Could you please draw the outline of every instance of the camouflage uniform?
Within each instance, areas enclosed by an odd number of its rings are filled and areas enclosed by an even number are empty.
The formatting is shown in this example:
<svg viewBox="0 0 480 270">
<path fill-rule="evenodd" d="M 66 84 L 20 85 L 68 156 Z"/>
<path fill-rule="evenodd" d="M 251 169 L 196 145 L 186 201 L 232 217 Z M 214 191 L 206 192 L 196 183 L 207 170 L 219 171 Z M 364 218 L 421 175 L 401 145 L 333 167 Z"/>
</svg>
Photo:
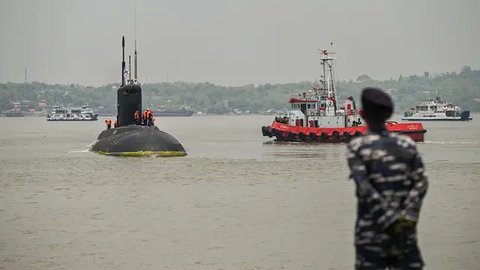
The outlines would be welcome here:
<svg viewBox="0 0 480 270">
<path fill-rule="evenodd" d="M 365 136 L 353 139 L 348 146 L 348 162 L 351 172 L 351 178 L 356 182 L 356 194 L 358 202 L 355 236 L 356 260 L 355 265 L 356 269 L 422 269 L 423 263 L 417 244 L 416 226 L 400 236 L 387 233 L 386 229 L 391 225 L 401 216 L 408 220 L 417 222 L 422 202 L 428 187 L 428 183 L 424 173 L 424 167 L 413 140 L 406 136 L 388 132 L 383 126 L 377 130 L 370 130 Z"/>
</svg>

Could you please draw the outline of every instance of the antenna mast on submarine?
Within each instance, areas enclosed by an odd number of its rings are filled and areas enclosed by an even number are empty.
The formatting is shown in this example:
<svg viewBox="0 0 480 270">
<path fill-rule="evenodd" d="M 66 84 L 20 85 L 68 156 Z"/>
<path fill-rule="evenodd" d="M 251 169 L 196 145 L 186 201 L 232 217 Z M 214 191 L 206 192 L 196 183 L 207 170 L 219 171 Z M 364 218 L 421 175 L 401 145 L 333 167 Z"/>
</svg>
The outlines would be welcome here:
<svg viewBox="0 0 480 270">
<path fill-rule="evenodd" d="M 134 79 L 137 83 L 138 78 L 137 75 L 137 68 L 138 70 L 137 61 L 137 24 L 136 17 L 137 5 L 137 1 L 135 0 L 134 13 L 134 33 L 135 43 L 134 60 L 134 69 L 135 69 Z"/>
<path fill-rule="evenodd" d="M 136 39 L 135 41 L 135 46 L 134 59 L 134 63 L 135 75 L 134 78 L 136 82 L 137 80 L 137 54 Z"/>
<path fill-rule="evenodd" d="M 129 55 L 129 71 L 128 69 L 129 73 L 128 71 L 129 77 L 129 83 L 131 83 L 131 73 L 132 69 L 131 64 L 131 55 Z"/>
<path fill-rule="evenodd" d="M 121 72 L 122 80 L 122 86 L 126 85 L 125 84 L 125 39 L 123 35 L 122 38 L 122 68 Z"/>
</svg>

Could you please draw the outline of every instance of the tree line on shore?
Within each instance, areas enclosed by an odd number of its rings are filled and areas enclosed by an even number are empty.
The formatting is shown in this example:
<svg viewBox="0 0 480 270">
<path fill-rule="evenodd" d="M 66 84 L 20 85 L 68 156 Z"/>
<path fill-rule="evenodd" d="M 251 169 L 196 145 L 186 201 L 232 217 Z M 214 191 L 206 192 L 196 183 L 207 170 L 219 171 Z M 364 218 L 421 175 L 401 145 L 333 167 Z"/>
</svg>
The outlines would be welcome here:
<svg viewBox="0 0 480 270">
<path fill-rule="evenodd" d="M 307 91 L 318 82 L 304 82 L 294 83 L 247 85 L 233 87 L 216 85 L 208 82 L 199 83 L 177 82 L 170 83 L 166 82 L 146 84 L 142 85 L 144 107 L 149 107 L 153 109 L 186 107 L 194 111 L 210 114 L 228 114 L 236 112 L 267 113 L 289 109 L 288 98 L 293 95 Z M 460 72 L 452 72 L 435 75 L 431 75 L 427 72 L 421 75 L 399 76 L 400 78 L 380 81 L 373 79 L 366 75 L 359 76 L 356 80 L 342 81 L 337 84 L 338 97 L 341 101 L 348 96 L 353 96 L 357 101 L 362 88 L 369 86 L 375 86 L 386 90 L 391 94 L 396 106 L 397 113 L 414 106 L 417 102 L 438 96 L 459 106 L 463 109 L 475 112 L 480 112 L 480 70 L 474 70 L 465 65 Z M 13 108 L 13 102 L 22 103 L 22 109 L 41 110 L 39 103 L 69 107 L 77 107 L 87 104 L 105 113 L 115 114 L 116 110 L 116 91 L 119 84 L 110 84 L 96 87 L 73 84 L 49 84 L 38 82 L 30 83 L 0 83 L 0 111 L 6 111 Z"/>
</svg>

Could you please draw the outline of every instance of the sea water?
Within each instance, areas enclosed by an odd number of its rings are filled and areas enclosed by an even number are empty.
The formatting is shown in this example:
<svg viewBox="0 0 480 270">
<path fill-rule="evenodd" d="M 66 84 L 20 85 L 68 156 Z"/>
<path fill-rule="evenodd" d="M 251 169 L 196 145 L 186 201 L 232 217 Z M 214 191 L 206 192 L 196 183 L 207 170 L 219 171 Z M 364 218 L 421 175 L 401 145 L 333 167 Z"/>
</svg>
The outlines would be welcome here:
<svg viewBox="0 0 480 270">
<path fill-rule="evenodd" d="M 294 269 L 352 269 L 354 263 L 353 232 L 355 216 L 354 185 L 348 178 L 344 144 L 329 144 L 276 143 L 261 134 L 261 126 L 270 124 L 274 116 L 201 116 L 157 119 L 158 127 L 179 139 L 189 156 L 180 158 L 122 158 L 99 155 L 88 151 L 88 146 L 93 142 L 104 127 L 104 119 L 94 122 L 47 122 L 45 118 L 0 118 L 0 269 Z M 422 211 L 419 226 L 419 243 L 428 269 L 478 269 L 480 250 L 480 115 L 474 113 L 472 122 L 426 122 L 426 142 L 417 144 L 424 159 L 430 186 Z"/>
</svg>

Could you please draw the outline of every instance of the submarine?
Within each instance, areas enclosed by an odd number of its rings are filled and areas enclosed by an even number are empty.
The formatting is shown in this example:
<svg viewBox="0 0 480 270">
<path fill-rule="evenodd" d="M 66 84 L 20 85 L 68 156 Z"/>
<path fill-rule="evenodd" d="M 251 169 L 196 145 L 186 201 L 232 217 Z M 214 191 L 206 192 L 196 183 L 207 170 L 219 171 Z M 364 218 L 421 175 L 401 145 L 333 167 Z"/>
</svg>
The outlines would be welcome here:
<svg viewBox="0 0 480 270">
<path fill-rule="evenodd" d="M 134 57 L 135 75 L 132 81 L 130 72 L 131 68 L 131 58 L 129 57 L 129 70 L 127 71 L 125 67 L 125 38 L 123 35 L 122 40 L 122 84 L 117 91 L 117 115 L 118 127 L 107 129 L 101 132 L 96 140 L 91 146 L 90 151 L 100 154 L 116 156 L 151 156 L 170 157 L 183 156 L 187 155 L 186 151 L 179 141 L 171 135 L 166 132 L 160 130 L 157 126 L 153 125 L 150 126 L 137 124 L 134 117 L 135 111 L 142 112 L 142 90 L 140 84 L 137 79 L 137 50 L 135 41 L 135 52 Z M 126 74 L 129 74 L 129 79 L 126 81 Z"/>
</svg>

